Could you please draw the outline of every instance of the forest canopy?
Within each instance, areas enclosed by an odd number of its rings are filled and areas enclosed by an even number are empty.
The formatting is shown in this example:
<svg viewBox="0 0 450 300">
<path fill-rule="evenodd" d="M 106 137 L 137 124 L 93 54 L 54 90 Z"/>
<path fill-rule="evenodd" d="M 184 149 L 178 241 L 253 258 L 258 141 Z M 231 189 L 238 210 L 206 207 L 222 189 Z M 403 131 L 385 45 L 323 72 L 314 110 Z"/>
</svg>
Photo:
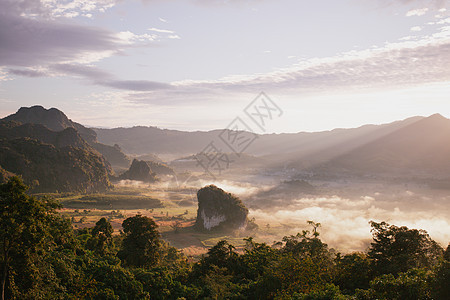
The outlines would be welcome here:
<svg viewBox="0 0 450 300">
<path fill-rule="evenodd" d="M 224 240 L 220 241 L 198 260 L 189 259 L 178 250 L 162 240 L 156 223 L 149 217 L 138 215 L 125 219 L 122 225 L 123 232 L 113 236 L 113 228 L 107 219 L 101 217 L 94 227 L 74 230 L 70 221 L 58 213 L 59 204 L 48 197 L 37 198 L 27 194 L 27 187 L 19 177 L 13 177 L 0 186 L 0 251 L 2 299 L 450 299 L 450 250 L 448 246 L 445 250 L 424 231 L 391 225 L 385 222 L 371 222 L 373 240 L 367 252 L 338 253 L 320 239 L 320 224 L 309 220 L 310 230 L 286 237 L 272 245 L 257 242 L 251 237 L 246 238 L 244 250 L 239 251 L 231 244 Z"/>
</svg>

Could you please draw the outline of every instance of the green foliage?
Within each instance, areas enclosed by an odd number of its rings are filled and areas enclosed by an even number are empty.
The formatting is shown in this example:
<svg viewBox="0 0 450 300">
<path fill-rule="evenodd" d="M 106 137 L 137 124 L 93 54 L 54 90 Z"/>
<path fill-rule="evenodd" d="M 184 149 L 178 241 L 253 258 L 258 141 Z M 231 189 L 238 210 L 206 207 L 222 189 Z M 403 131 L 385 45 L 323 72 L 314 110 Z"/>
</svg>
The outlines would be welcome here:
<svg viewBox="0 0 450 300">
<path fill-rule="evenodd" d="M 153 219 L 141 215 L 137 215 L 129 218 L 123 221 L 122 225 L 125 236 L 123 240 L 122 247 L 118 255 L 126 265 L 139 267 L 152 266 L 158 263 L 160 259 L 160 250 L 161 246 L 160 235 L 157 230 L 157 226 Z"/>
<path fill-rule="evenodd" d="M 137 195 L 125 195 L 103 194 L 93 194 L 76 197 L 72 197 L 68 199 L 62 201 L 64 207 L 71 208 L 79 208 L 114 209 L 129 209 L 152 208 L 158 208 L 163 206 L 160 200 L 152 198 L 147 196 Z"/>
<path fill-rule="evenodd" d="M 345 293 L 353 293 L 357 289 L 367 289 L 371 278 L 370 273 L 370 261 L 365 253 L 351 253 L 353 254 L 348 254 L 341 257 L 339 254 L 336 260 L 336 273 L 334 283 L 340 287 Z"/>
<path fill-rule="evenodd" d="M 430 295 L 429 278 L 429 273 L 423 269 L 411 269 L 404 273 L 400 273 L 396 278 L 391 274 L 385 274 L 374 279 L 370 284 L 371 288 L 374 292 L 375 297 L 378 299 L 397 299 L 395 300 L 431 299 Z"/>
<path fill-rule="evenodd" d="M 399 227 L 382 222 L 381 223 L 371 222 L 373 238 L 368 254 L 369 258 L 373 260 L 373 270 L 376 275 L 385 274 L 391 274 L 395 275 L 401 272 L 405 272 L 412 268 L 430 268 L 438 262 L 438 258 L 443 256 L 443 250 L 436 242 L 432 240 L 426 232 L 422 230 L 410 229 L 406 227 Z"/>
<path fill-rule="evenodd" d="M 38 255 L 39 246 L 47 242 L 46 239 L 50 232 L 51 225 L 55 220 L 56 209 L 59 205 L 47 198 L 43 198 L 39 200 L 26 194 L 27 188 L 19 177 L 15 176 L 9 179 L 7 183 L 0 185 L 0 257 L 2 264 L 2 296 L 5 293 L 7 281 L 13 282 L 23 290 L 31 289 L 34 284 L 31 273 L 23 271 L 31 270 L 35 267 L 32 260 Z M 15 279 L 22 276 L 22 280 L 19 282 Z"/>
<path fill-rule="evenodd" d="M 247 223 L 248 210 L 239 198 L 229 193 L 228 193 L 214 185 L 210 185 L 202 188 L 197 192 L 198 204 L 198 209 L 196 223 L 196 228 L 200 230 L 224 230 L 228 231 L 240 228 Z M 218 216 L 219 215 L 226 217 L 223 222 L 212 228 L 205 228 L 204 223 L 204 217 Z"/>
<path fill-rule="evenodd" d="M 110 223 L 105 218 L 101 218 L 96 224 L 94 228 L 92 229 L 91 233 L 91 237 L 86 244 L 88 249 L 93 250 L 100 255 L 104 255 L 111 252 L 114 247 L 114 243 L 112 237 L 113 229 Z"/>
<path fill-rule="evenodd" d="M 294 294 L 292 298 L 292 299 L 299 300 L 341 300 L 350 299 L 350 297 L 346 297 L 340 292 L 339 288 L 332 284 L 327 284 L 320 288 L 316 290 L 315 290 L 308 294 Z"/>
<path fill-rule="evenodd" d="M 26 194 L 27 188 L 18 177 L 12 177 L 6 184 L 0 185 L 0 246 L 1 262 L 5 294 L 3 299 L 247 299 L 407 299 L 449 299 L 450 263 L 438 246 L 422 231 L 392 226 L 385 223 L 374 223 L 374 241 L 368 253 L 335 254 L 320 239 L 318 229 L 321 224 L 310 221 L 313 230 L 286 237 L 272 246 L 256 242 L 251 237 L 245 239 L 245 248 L 238 250 L 226 241 L 220 240 L 203 256 L 196 262 L 191 262 L 179 251 L 161 240 L 157 226 L 152 219 L 139 215 L 126 219 L 122 224 L 123 234 L 113 236 L 113 228 L 106 218 L 99 219 L 95 226 L 74 231 L 71 222 L 57 213 L 58 204 L 47 197 L 36 198 Z M 393 269 L 387 269 L 387 262 L 394 262 Z M 402 261 L 406 266 L 398 266 L 395 259 Z M 114 245 L 120 245 L 120 252 Z"/>
<path fill-rule="evenodd" d="M 432 279 L 432 293 L 433 299 L 443 300 L 446 299 L 450 299 L 450 261 L 446 260 L 442 260 L 440 264 L 435 268 L 435 272 Z M 447 250 L 449 249 L 447 246 Z"/>
<path fill-rule="evenodd" d="M 34 192 L 95 192 L 104 191 L 111 187 L 109 179 L 109 171 L 102 157 L 89 148 L 76 147 L 68 146 L 60 148 L 41 142 L 41 141 L 25 137 L 8 140 L 1 140 L 0 155 L 0 165 L 5 169 L 16 174 L 20 174 L 27 183 L 40 183 L 32 188 Z"/>
</svg>

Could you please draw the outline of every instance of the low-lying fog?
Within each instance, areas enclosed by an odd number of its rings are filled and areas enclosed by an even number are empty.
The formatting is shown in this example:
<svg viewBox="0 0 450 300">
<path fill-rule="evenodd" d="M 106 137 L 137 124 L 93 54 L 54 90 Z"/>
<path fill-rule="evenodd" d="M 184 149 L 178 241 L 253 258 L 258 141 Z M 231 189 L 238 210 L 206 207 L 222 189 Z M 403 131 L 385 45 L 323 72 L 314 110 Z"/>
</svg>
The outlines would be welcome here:
<svg viewBox="0 0 450 300">
<path fill-rule="evenodd" d="M 281 240 L 283 236 L 297 233 L 309 228 L 307 224 L 308 220 L 321 223 L 320 238 L 330 246 L 341 252 L 362 251 L 367 249 L 371 240 L 370 226 L 369 221 L 385 221 L 393 225 L 426 230 L 432 238 L 445 248 L 450 240 L 450 210 L 448 206 L 450 198 L 445 191 L 431 191 L 409 185 L 407 190 L 404 185 L 393 186 L 358 184 L 350 184 L 351 188 L 337 187 L 321 189 L 313 195 L 304 195 L 293 190 L 280 188 L 280 184 L 266 178 L 253 178 L 253 182 L 226 180 L 207 180 L 195 178 L 185 178 L 176 180 L 172 180 L 150 185 L 134 182 L 122 182 L 122 184 L 161 190 L 170 190 L 187 187 L 193 189 L 192 198 L 192 204 L 196 205 L 196 199 L 195 190 L 210 184 L 214 184 L 228 192 L 235 194 L 244 202 L 249 209 L 249 217 L 254 219 L 261 229 L 254 235 L 258 240 L 270 243 Z"/>
<path fill-rule="evenodd" d="M 261 187 L 262 192 L 253 186 L 248 187 L 248 183 L 227 182 L 216 182 L 215 185 L 234 192 L 250 207 L 250 217 L 255 219 L 260 227 L 270 223 L 270 227 L 279 226 L 285 229 L 283 235 L 295 234 L 309 228 L 306 222 L 310 220 L 321 223 L 320 236 L 331 247 L 343 252 L 366 250 L 371 240 L 370 226 L 369 221 L 384 221 L 394 225 L 426 230 L 434 240 L 446 247 L 450 240 L 450 211 L 448 207 L 450 196 L 440 193 L 424 194 L 423 190 L 418 193 L 407 190 L 401 191 L 393 187 L 392 191 L 380 192 L 373 192 L 359 195 L 355 193 L 344 197 L 331 194 L 327 195 L 300 197 L 293 197 L 291 192 L 286 194 L 280 193 L 274 207 L 265 203 L 262 208 L 253 208 L 260 202 L 266 201 L 264 191 L 270 190 L 268 186 Z M 270 201 L 274 200 L 274 196 L 269 196 Z"/>
</svg>

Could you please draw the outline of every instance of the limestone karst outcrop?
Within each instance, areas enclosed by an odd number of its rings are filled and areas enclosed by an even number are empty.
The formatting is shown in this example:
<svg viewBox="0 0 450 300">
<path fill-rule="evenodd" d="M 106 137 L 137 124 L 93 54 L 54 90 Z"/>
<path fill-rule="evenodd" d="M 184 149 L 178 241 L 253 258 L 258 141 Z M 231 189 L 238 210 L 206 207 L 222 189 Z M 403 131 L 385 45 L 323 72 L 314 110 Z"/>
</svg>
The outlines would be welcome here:
<svg viewBox="0 0 450 300">
<path fill-rule="evenodd" d="M 226 231 L 231 230 L 242 229 L 246 227 L 248 222 L 248 210 L 239 198 L 229 193 L 228 193 L 214 185 L 210 185 L 200 189 L 197 194 L 198 202 L 198 207 L 196 223 L 196 228 L 201 231 L 224 230 Z"/>
</svg>

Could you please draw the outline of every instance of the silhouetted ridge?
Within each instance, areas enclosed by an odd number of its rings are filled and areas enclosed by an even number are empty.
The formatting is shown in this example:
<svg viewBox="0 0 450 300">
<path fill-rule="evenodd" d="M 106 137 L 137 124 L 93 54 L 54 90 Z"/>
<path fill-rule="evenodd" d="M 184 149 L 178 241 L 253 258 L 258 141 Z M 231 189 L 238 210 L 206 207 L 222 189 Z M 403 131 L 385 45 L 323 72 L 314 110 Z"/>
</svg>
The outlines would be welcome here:
<svg viewBox="0 0 450 300">
<path fill-rule="evenodd" d="M 26 124 L 29 123 L 42 125 L 53 131 L 62 131 L 68 128 L 74 128 L 84 140 L 104 156 L 112 165 L 122 167 L 128 167 L 130 163 L 129 158 L 121 151 L 120 147 L 115 147 L 98 143 L 97 139 L 97 135 L 95 131 L 71 120 L 61 111 L 55 108 L 46 109 L 39 105 L 29 107 L 21 107 L 16 113 L 6 117 L 1 120 L 8 121 L 15 121 Z"/>
<path fill-rule="evenodd" d="M 364 145 L 336 158 L 321 166 L 321 171 L 337 171 L 364 174 L 387 174 L 391 176 L 416 176 L 418 177 L 449 176 L 450 172 L 450 120 L 438 114 L 435 114 L 399 129 L 385 136 Z"/>
</svg>

